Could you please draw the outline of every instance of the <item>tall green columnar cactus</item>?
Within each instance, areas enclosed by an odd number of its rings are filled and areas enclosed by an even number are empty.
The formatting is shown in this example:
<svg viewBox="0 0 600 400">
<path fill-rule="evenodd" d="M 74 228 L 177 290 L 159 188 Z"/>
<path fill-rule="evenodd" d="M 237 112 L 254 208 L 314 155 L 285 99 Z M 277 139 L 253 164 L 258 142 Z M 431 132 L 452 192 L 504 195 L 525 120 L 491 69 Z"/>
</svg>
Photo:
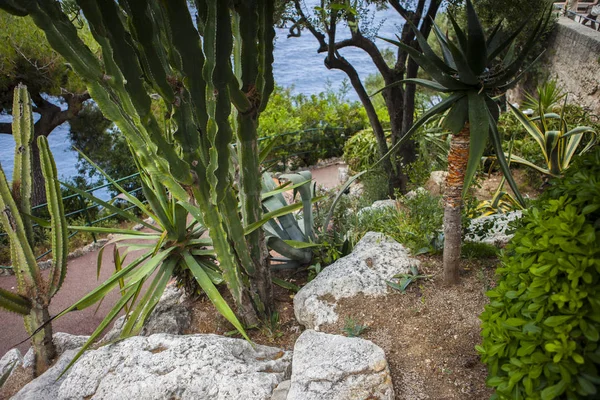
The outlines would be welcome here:
<svg viewBox="0 0 600 400">
<path fill-rule="evenodd" d="M 60 189 L 56 179 L 56 167 L 45 137 L 39 137 L 38 143 L 42 168 L 46 186 L 48 207 L 51 218 L 50 222 L 52 243 L 53 261 L 50 273 L 47 279 L 43 279 L 33 252 L 32 226 L 30 221 L 31 209 L 30 199 L 32 178 L 31 171 L 31 148 L 33 133 L 33 121 L 30 97 L 24 84 L 15 88 L 13 110 L 13 133 L 16 143 L 15 161 L 12 185 L 12 192 L 1 165 L 0 170 L 0 221 L 9 237 L 12 265 L 17 281 L 17 292 L 14 293 L 0 288 L 0 306 L 10 311 L 23 315 L 26 329 L 31 336 L 35 355 L 35 375 L 39 374 L 46 370 L 55 355 L 55 349 L 52 339 L 52 328 L 49 323 L 44 325 L 50 319 L 48 307 L 52 297 L 58 292 L 66 276 L 67 227 Z"/>
<path fill-rule="evenodd" d="M 262 218 L 256 130 L 259 116 L 273 88 L 272 65 L 274 0 L 195 0 L 196 15 L 192 17 L 187 0 L 76 0 L 101 51 L 100 58 L 77 35 L 77 29 L 56 0 L 0 0 L 0 8 L 18 15 L 30 15 L 37 26 L 45 32 L 50 43 L 84 80 L 91 95 L 106 116 L 116 123 L 125 136 L 142 169 L 165 187 L 188 210 L 198 207 L 203 224 L 208 228 L 224 280 L 231 294 L 239 317 L 248 325 L 257 324 L 259 315 L 272 309 L 272 299 L 267 253 L 262 232 L 256 230 L 246 237 L 243 229 Z M 159 96 L 167 109 L 167 123 L 162 127 L 151 111 L 151 94 Z M 236 186 L 231 170 L 231 146 L 237 136 L 241 179 Z M 242 203 L 242 215 L 238 211 L 238 203 Z M 236 130 L 230 125 L 234 119 Z"/>
</svg>

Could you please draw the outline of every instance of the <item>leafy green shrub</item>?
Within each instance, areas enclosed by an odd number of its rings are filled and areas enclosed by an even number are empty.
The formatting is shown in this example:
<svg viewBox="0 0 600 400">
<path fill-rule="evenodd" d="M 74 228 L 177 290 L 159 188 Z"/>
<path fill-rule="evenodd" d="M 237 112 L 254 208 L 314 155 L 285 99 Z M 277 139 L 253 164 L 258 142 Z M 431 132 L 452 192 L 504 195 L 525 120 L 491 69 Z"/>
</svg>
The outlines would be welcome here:
<svg viewBox="0 0 600 400">
<path fill-rule="evenodd" d="M 505 255 L 502 268 L 498 269 L 500 280 L 497 287 L 486 294 L 492 300 L 481 315 L 483 343 L 477 348 L 489 370 L 488 384 L 497 390 L 494 398 L 505 399 L 527 398 L 548 400 L 558 398 L 597 398 L 597 387 L 600 383 L 598 368 L 600 361 L 599 333 L 600 329 L 600 226 L 598 219 L 600 212 L 600 149 L 576 162 L 576 167 L 568 170 L 564 179 L 556 182 L 545 197 L 537 206 L 526 212 Z"/>
<path fill-rule="evenodd" d="M 344 147 L 344 160 L 352 171 L 357 172 L 367 169 L 372 165 L 380 158 L 378 150 L 378 145 L 372 129 L 368 128 L 358 132 L 348 139 Z"/>
<path fill-rule="evenodd" d="M 434 196 L 424 191 L 418 191 L 416 195 L 410 199 L 403 198 L 399 207 L 385 207 L 362 212 L 357 218 L 352 228 L 352 234 L 355 243 L 367 232 L 372 231 L 384 233 L 407 247 L 414 253 L 430 252 L 440 247 L 434 243 L 439 240 L 443 217 L 443 211 L 440 196 Z"/>
<path fill-rule="evenodd" d="M 293 169 L 315 164 L 319 159 L 341 156 L 345 141 L 356 132 L 368 126 L 366 114 L 359 102 L 347 102 L 345 89 L 335 92 L 329 88 L 324 92 L 314 95 L 308 96 L 300 94 L 294 95 L 291 88 L 276 87 L 265 110 L 261 115 L 260 124 L 258 129 L 260 137 L 267 141 L 276 140 L 267 161 L 291 161 Z"/>
<path fill-rule="evenodd" d="M 463 242 L 461 249 L 461 257 L 468 259 L 476 259 L 493 258 L 497 257 L 499 253 L 499 249 L 495 246 L 486 243 L 478 242 Z"/>
</svg>

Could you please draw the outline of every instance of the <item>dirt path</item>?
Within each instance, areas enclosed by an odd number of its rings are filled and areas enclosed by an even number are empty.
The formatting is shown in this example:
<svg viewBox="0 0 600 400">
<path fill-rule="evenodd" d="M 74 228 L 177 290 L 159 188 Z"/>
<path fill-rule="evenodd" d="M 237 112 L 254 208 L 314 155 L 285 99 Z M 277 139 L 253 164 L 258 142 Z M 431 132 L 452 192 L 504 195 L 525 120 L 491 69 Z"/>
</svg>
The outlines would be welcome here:
<svg viewBox="0 0 600 400">
<path fill-rule="evenodd" d="M 102 269 L 99 279 L 96 279 L 96 272 L 98 251 L 92 252 L 68 262 L 68 272 L 62 288 L 52 300 L 50 308 L 51 315 L 55 315 L 71 305 L 88 293 L 111 275 L 114 270 L 114 265 L 112 261 L 113 245 L 111 245 L 104 251 Z M 119 296 L 118 291 L 114 290 L 105 298 L 97 312 L 94 306 L 84 310 L 72 312 L 54 321 L 53 326 L 54 332 L 65 332 L 77 335 L 90 335 L 117 300 Z M 0 356 L 15 346 L 24 353 L 30 346 L 21 316 L 4 310 L 0 308 Z M 332 165 L 312 170 L 313 178 L 318 184 L 327 188 L 332 188 L 338 185 L 338 168 L 341 164 Z M 14 276 L 0 276 L 0 288 L 15 291 L 16 281 Z M 16 346 L 22 340 L 27 340 L 20 345 Z M 46 277 L 48 271 L 43 271 Z"/>
</svg>

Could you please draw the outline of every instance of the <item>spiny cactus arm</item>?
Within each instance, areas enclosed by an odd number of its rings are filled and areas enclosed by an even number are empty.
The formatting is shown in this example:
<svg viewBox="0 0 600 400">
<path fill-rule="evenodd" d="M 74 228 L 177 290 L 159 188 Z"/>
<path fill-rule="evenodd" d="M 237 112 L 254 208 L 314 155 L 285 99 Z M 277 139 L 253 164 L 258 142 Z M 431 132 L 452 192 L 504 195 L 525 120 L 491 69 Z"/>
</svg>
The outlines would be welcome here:
<svg viewBox="0 0 600 400">
<path fill-rule="evenodd" d="M 66 275 L 67 269 L 67 252 L 68 238 L 67 221 L 66 221 L 60 186 L 57 180 L 57 171 L 55 163 L 49 148 L 47 137 L 41 136 L 38 139 L 38 146 L 40 150 L 40 157 L 42 172 L 44 176 L 47 197 L 48 209 L 50 214 L 52 230 L 51 231 L 53 261 L 49 276 L 48 287 L 48 298 L 52 298 L 61 287 Z"/>
<path fill-rule="evenodd" d="M 17 206 L 13 198 L 5 175 L 0 165 L 0 221 L 10 240 L 11 252 L 11 257 L 15 274 L 19 283 L 18 291 L 23 294 L 32 299 L 38 299 L 41 294 L 41 288 L 42 278 L 32 249 L 27 239 L 27 236 L 22 219 Z"/>
<path fill-rule="evenodd" d="M 273 73 L 273 57 L 275 33 L 274 26 L 274 0 L 259 0 L 259 74 L 257 84 L 258 89 L 260 93 L 260 106 L 258 111 L 261 112 L 266 108 L 268 101 L 275 85 Z"/>
<path fill-rule="evenodd" d="M 231 106 L 228 88 L 229 80 L 231 76 L 231 64 L 230 57 L 233 45 L 232 41 L 231 22 L 230 14 L 226 2 L 207 1 L 206 26 L 203 47 L 206 59 L 203 69 L 203 76 L 207 84 L 207 109 L 209 117 L 206 134 L 210 144 L 209 155 L 209 162 L 206 174 L 206 178 L 210 186 L 210 196 L 209 201 L 216 206 L 224 197 L 229 181 L 229 146 L 233 138 L 233 133 L 229 121 L 229 117 L 231 113 Z"/>
<path fill-rule="evenodd" d="M 181 66 L 181 70 L 186 78 L 182 83 L 189 93 L 194 106 L 194 115 L 198 128 L 201 132 L 205 132 L 208 119 L 206 108 L 206 82 L 202 75 L 202 68 L 205 62 L 205 58 L 201 47 L 201 43 L 198 32 L 195 27 L 188 10 L 188 6 L 186 0 L 170 0 L 161 3 L 165 10 L 165 14 L 169 21 L 171 29 L 173 47 L 173 51 L 180 60 Z"/>
<path fill-rule="evenodd" d="M 123 24 L 123 19 L 120 15 L 121 9 L 111 0 L 104 0 L 99 2 L 81 2 L 82 10 L 88 22 L 95 39 L 101 46 L 107 73 L 116 78 L 109 82 L 120 102 L 125 113 L 131 120 L 136 125 L 140 140 L 146 143 L 152 142 L 157 153 L 166 159 L 174 176 L 181 181 L 190 183 L 191 179 L 188 166 L 180 160 L 173 147 L 167 143 L 154 116 L 151 111 L 151 101 L 143 82 L 143 72 L 131 36 Z"/>
<path fill-rule="evenodd" d="M 161 39 L 155 15 L 147 0 L 125 0 L 121 2 L 127 11 L 131 32 L 139 46 L 139 50 L 145 63 L 146 72 L 149 76 L 149 81 L 164 99 L 167 105 L 172 104 L 175 100 L 175 93 L 169 81 L 169 77 L 173 77 L 174 74 L 169 65 L 165 48 L 161 44 Z"/>
<path fill-rule="evenodd" d="M 28 242 L 33 244 L 33 233 L 31 221 L 27 215 L 31 215 L 32 169 L 31 171 L 32 159 L 33 118 L 30 96 L 25 85 L 20 84 L 14 89 L 13 104 L 13 121 L 12 126 L 15 143 L 15 153 L 12 186 L 13 197 L 21 213 Z"/>
<path fill-rule="evenodd" d="M 27 0 L 26 5 L 27 9 L 36 25 L 44 31 L 51 46 L 60 53 L 71 65 L 76 72 L 86 81 L 91 81 L 104 79 L 105 75 L 97 58 L 78 36 L 77 30 L 70 20 L 61 10 L 60 2 L 49 0 L 41 0 L 37 1 Z"/>
<path fill-rule="evenodd" d="M 27 315 L 30 313 L 32 305 L 31 306 L 31 301 L 27 298 L 18 294 L 13 293 L 7 290 L 0 288 L 0 307 L 8 311 L 23 315 Z"/>
<path fill-rule="evenodd" d="M 26 16 L 29 14 L 26 7 L 24 7 L 21 0 L 0 0 L 0 8 L 11 14 L 18 16 Z"/>
</svg>

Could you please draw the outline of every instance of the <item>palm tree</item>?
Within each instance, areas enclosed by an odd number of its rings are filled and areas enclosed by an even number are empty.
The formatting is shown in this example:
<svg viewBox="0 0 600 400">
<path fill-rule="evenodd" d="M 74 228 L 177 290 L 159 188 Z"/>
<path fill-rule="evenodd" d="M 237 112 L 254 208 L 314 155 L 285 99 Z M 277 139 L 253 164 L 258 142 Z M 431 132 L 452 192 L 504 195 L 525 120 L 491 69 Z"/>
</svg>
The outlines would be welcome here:
<svg viewBox="0 0 600 400">
<path fill-rule="evenodd" d="M 401 82 L 411 82 L 448 95 L 442 101 L 430 109 L 412 127 L 400 143 L 433 116 L 448 111 L 444 121 L 445 127 L 453 133 L 448 158 L 449 169 L 446 185 L 444 219 L 444 279 L 447 284 L 454 284 L 458 282 L 459 263 L 461 243 L 461 217 L 462 197 L 471 183 L 489 138 L 492 142 L 501 169 L 519 202 L 523 203 L 503 152 L 501 138 L 497 130 L 499 108 L 493 98 L 515 85 L 527 70 L 522 70 L 526 57 L 546 27 L 551 13 L 547 9 L 537 22 L 533 31 L 521 50 L 516 49 L 515 39 L 529 22 L 525 21 L 515 32 L 503 34 L 499 23 L 486 37 L 471 1 L 466 2 L 467 30 L 463 30 L 452 16 L 448 15 L 454 31 L 454 39 L 449 38 L 435 23 L 433 29 L 441 49 L 441 56 L 437 55 L 428 44 L 426 38 L 413 26 L 421 51 L 417 50 L 399 41 L 384 39 L 406 51 L 433 80 L 407 79 Z"/>
</svg>

